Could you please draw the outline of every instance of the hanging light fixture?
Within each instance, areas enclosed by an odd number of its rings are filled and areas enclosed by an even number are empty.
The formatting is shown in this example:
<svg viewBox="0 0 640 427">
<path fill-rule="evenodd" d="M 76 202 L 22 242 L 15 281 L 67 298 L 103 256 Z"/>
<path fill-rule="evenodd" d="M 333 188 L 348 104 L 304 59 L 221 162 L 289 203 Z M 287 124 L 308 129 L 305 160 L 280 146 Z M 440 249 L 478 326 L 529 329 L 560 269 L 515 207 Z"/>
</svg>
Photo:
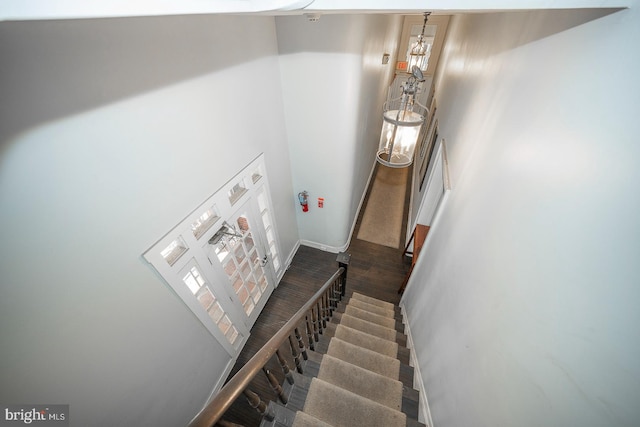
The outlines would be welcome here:
<svg viewBox="0 0 640 427">
<path fill-rule="evenodd" d="M 384 105 L 383 124 L 377 158 L 378 162 L 388 167 L 397 168 L 407 167 L 411 165 L 415 148 L 422 124 L 428 111 L 426 107 L 416 101 L 415 96 L 420 82 L 425 81 L 421 69 L 414 65 L 410 78 L 402 86 L 402 94 L 399 98 L 388 100 Z"/>
<path fill-rule="evenodd" d="M 407 69 L 411 71 L 415 65 L 421 70 L 426 70 L 429 56 L 427 51 L 430 46 L 425 40 L 425 30 L 427 22 L 430 12 L 424 12 L 424 21 L 421 33 L 418 38 L 415 44 L 413 45 L 409 54 L 409 59 Z"/>
</svg>

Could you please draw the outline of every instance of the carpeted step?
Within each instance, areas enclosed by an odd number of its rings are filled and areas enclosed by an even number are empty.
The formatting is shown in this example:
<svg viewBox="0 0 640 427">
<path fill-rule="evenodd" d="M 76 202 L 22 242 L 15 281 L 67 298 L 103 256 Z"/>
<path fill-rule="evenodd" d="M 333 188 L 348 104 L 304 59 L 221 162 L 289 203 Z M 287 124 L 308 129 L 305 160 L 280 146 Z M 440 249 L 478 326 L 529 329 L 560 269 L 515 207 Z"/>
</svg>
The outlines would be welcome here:
<svg viewBox="0 0 640 427">
<path fill-rule="evenodd" d="M 304 407 L 304 412 L 332 426 L 337 427 L 369 426 L 406 427 L 406 415 L 399 411 L 391 409 L 381 404 L 326 382 L 317 378 L 313 378 Z"/>
<path fill-rule="evenodd" d="M 354 291 L 351 297 L 353 299 L 357 299 L 364 302 L 384 308 L 395 311 L 395 307 L 394 304 L 364 295 Z"/>
<path fill-rule="evenodd" d="M 331 425 L 324 422 L 303 412 L 298 411 L 295 416 L 292 427 L 332 427 Z"/>
<path fill-rule="evenodd" d="M 398 353 L 398 345 L 396 342 L 373 336 L 367 333 L 349 327 L 342 324 L 336 326 L 334 337 L 335 337 L 366 349 L 372 350 L 390 357 L 396 358 Z"/>
<path fill-rule="evenodd" d="M 382 307 L 377 306 L 357 299 L 350 299 L 347 306 L 351 306 L 365 310 L 378 315 L 391 318 L 395 318 L 395 311 Z"/>
<path fill-rule="evenodd" d="M 330 355 L 325 355 L 321 364 L 319 373 L 317 378 L 393 409 L 400 411 L 402 407 L 403 384 L 401 382 L 376 373 L 334 357 Z"/>
<path fill-rule="evenodd" d="M 350 343 L 336 337 L 330 341 L 326 354 L 360 367 L 387 377 L 394 380 L 399 380 L 400 376 L 400 361 L 394 358 Z"/>
<path fill-rule="evenodd" d="M 351 316 L 345 313 L 340 317 L 340 324 L 360 331 L 379 338 L 395 342 L 396 340 L 397 331 L 394 329 L 382 326 L 374 323 Z"/>
<path fill-rule="evenodd" d="M 396 319 L 383 316 L 355 307 L 349 304 L 345 309 L 344 314 L 346 314 L 373 323 L 395 330 L 396 326 Z"/>
</svg>

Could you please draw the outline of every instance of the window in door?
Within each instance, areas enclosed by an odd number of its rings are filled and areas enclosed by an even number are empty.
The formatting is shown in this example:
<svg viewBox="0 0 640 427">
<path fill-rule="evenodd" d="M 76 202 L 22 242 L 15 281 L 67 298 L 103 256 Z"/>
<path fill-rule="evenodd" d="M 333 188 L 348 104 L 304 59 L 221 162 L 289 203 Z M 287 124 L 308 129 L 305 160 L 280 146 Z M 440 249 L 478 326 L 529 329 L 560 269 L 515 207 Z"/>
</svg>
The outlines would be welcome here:
<svg viewBox="0 0 640 427">
<path fill-rule="evenodd" d="M 231 345 L 234 345 L 239 336 L 239 332 L 213 293 L 206 280 L 201 273 L 196 262 L 192 261 L 181 273 L 183 282 L 197 299 L 201 306 L 207 313 Z"/>
</svg>

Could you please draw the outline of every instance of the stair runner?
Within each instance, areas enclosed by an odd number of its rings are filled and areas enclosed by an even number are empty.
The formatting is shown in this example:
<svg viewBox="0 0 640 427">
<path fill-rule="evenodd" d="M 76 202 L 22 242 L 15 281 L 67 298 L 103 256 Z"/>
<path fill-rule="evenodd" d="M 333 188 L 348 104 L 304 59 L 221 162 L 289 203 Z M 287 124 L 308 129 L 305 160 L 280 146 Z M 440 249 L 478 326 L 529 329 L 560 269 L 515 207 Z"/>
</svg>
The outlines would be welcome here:
<svg viewBox="0 0 640 427">
<path fill-rule="evenodd" d="M 262 426 L 285 427 L 341 427 L 374 426 L 397 427 L 425 425 L 417 422 L 418 394 L 411 386 L 412 370 L 408 365 L 408 350 L 397 342 L 403 342 L 403 335 L 396 330 L 396 325 L 401 325 L 401 321 L 395 319 L 400 316 L 393 304 L 354 292 L 345 307 L 343 302 L 327 327 L 315 351 L 308 351 L 309 359 L 305 364 L 304 376 L 296 373 L 295 384 L 288 389 L 289 401 L 286 406 L 272 402 L 277 419 L 270 422 L 263 421 Z M 406 361 L 402 364 L 399 358 L 404 354 Z"/>
</svg>

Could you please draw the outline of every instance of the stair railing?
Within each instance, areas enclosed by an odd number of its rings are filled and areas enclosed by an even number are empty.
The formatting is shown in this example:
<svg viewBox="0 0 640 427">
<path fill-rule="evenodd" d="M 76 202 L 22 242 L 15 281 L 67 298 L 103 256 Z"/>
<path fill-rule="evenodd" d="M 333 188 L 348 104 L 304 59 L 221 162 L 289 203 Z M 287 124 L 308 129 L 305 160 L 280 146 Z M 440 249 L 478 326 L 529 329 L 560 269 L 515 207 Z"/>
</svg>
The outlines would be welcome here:
<svg viewBox="0 0 640 427">
<path fill-rule="evenodd" d="M 345 295 L 346 285 L 346 278 L 350 255 L 345 253 L 339 253 L 337 259 L 339 266 L 338 270 L 325 283 L 261 349 L 229 380 L 215 396 L 190 423 L 188 427 L 210 427 L 217 423 L 237 398 L 242 394 L 246 397 L 248 403 L 270 422 L 274 419 L 274 414 L 270 412 L 269 406 L 254 392 L 248 388 L 250 383 L 261 370 L 266 376 L 272 388 L 282 402 L 286 404 L 286 398 L 279 383 L 271 371 L 265 367 L 271 358 L 275 355 L 283 371 L 285 378 L 291 385 L 295 381 L 286 362 L 279 349 L 285 341 L 289 342 L 297 372 L 302 373 L 302 367 L 299 359 L 300 355 L 307 361 L 306 347 L 313 351 L 328 321 L 339 303 Z M 300 324 L 306 329 L 306 337 L 300 333 Z M 219 425 L 237 425 L 221 421 Z M 306 345 L 303 338 L 307 339 Z"/>
</svg>

